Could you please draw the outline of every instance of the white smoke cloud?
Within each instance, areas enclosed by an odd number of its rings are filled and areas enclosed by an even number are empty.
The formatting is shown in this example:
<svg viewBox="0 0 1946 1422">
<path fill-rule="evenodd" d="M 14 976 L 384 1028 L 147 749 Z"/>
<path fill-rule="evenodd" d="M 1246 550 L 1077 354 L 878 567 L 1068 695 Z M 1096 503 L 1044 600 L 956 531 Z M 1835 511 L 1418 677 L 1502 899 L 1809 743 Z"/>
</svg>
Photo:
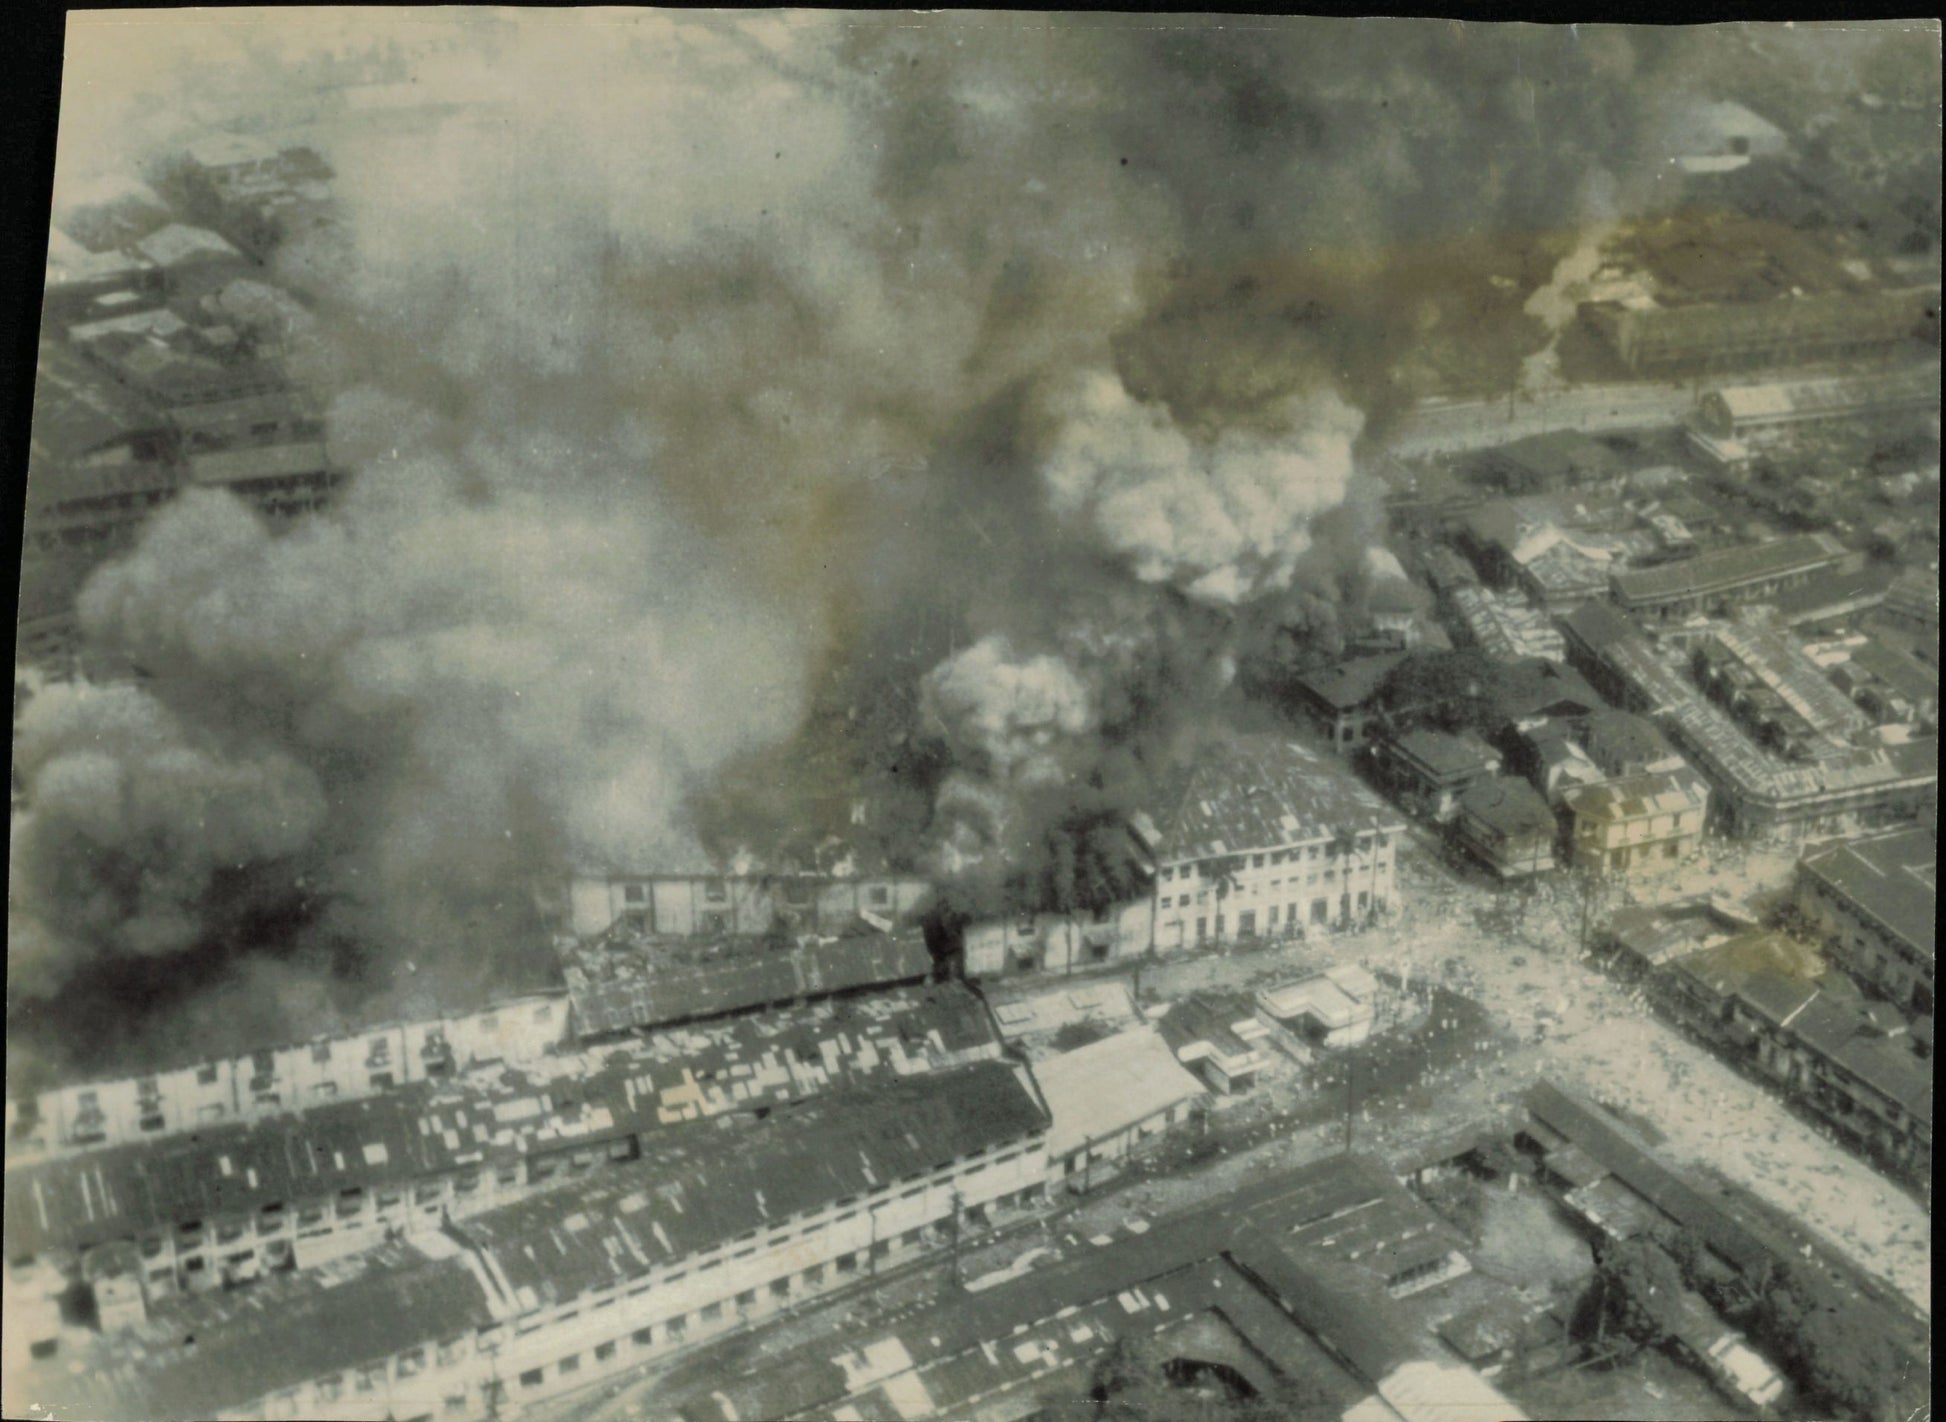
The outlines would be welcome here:
<svg viewBox="0 0 1946 1422">
<path fill-rule="evenodd" d="M 1521 389 L 1532 392 L 1563 386 L 1558 347 L 1562 335 L 1587 297 L 1590 282 L 1601 268 L 1608 245 L 1615 237 L 1619 224 L 1615 179 L 1599 168 L 1585 178 L 1578 197 L 1582 218 L 1573 247 L 1559 259 L 1546 282 L 1530 294 L 1523 307 L 1525 314 L 1541 322 L 1548 336 L 1545 346 L 1522 361 Z"/>
<path fill-rule="evenodd" d="M 1362 416 L 1333 392 L 1321 389 L 1288 398 L 1270 409 L 1261 428 L 1224 427 L 1209 437 L 1194 436 L 1178 426 L 1164 406 L 1135 399 L 1114 374 L 1097 369 L 1058 383 L 1044 397 L 1042 413 L 1053 428 L 1040 464 L 1049 504 L 1061 516 L 1081 522 L 1144 583 L 1173 583 L 1198 600 L 1231 605 L 1286 587 L 1311 542 L 1311 520 L 1343 502 L 1353 474 L 1352 446 L 1362 428 Z"/>
<path fill-rule="evenodd" d="M 1087 736 L 1095 727 L 1091 695 L 1081 679 L 1061 658 L 1045 654 L 1017 657 L 1005 636 L 988 636 L 927 673 L 921 689 L 922 712 L 959 753 L 1002 782 L 1032 784 L 1060 777 L 1059 749 L 1063 742 Z"/>
</svg>

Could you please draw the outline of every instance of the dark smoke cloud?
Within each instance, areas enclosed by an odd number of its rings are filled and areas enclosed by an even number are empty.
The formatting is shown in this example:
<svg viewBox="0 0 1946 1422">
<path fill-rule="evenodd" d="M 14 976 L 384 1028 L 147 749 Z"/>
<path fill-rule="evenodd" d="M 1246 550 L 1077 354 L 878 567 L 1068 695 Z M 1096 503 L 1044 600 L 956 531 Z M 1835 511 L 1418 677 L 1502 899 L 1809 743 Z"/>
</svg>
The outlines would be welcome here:
<svg viewBox="0 0 1946 1422">
<path fill-rule="evenodd" d="M 349 245 L 287 251 L 286 270 L 323 288 L 297 362 L 330 395 L 333 444 L 357 472 L 337 511 L 276 537 L 222 494 L 184 498 L 81 601 L 88 636 L 149 672 L 143 684 L 38 702 L 22 741 L 33 812 L 14 835 L 10 1020 L 70 1049 L 111 965 L 167 964 L 173 992 L 113 995 L 128 1031 L 86 1034 L 85 1052 L 146 1051 L 148 1026 L 309 1027 L 332 1012 L 410 1009 L 517 980 L 536 960 L 532 883 L 571 863 L 668 863 L 843 827 L 863 795 L 886 853 L 1007 892 L 1040 893 L 1066 844 L 1106 845 L 1115 812 L 1151 795 L 1205 723 L 1260 716 L 1237 669 L 1330 638 L 1364 593 L 1383 520 L 1358 450 L 1399 404 L 1398 363 L 1503 249 L 1584 220 L 1590 172 L 1617 211 L 1652 199 L 1638 143 L 1664 71 L 1711 38 L 1392 23 L 569 12 L 543 19 L 441 17 L 454 43 L 410 60 L 423 93 L 468 107 L 403 136 L 346 123 L 309 134 L 338 168 Z M 159 66 L 146 118 L 63 127 L 62 181 L 131 168 L 220 107 L 276 106 L 304 85 L 305 45 L 423 34 L 363 16 L 318 41 L 212 23 Z M 1490 358 L 1516 369 L 1549 335 L 1538 316 Z"/>
</svg>

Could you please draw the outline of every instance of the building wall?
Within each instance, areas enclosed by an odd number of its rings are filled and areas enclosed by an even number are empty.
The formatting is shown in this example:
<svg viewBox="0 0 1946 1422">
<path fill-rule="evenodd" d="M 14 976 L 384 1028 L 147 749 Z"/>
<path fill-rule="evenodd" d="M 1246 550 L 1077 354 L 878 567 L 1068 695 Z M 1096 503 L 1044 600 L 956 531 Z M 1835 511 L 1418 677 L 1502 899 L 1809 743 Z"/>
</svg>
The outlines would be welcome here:
<svg viewBox="0 0 1946 1422">
<path fill-rule="evenodd" d="M 1335 837 L 1322 836 L 1209 861 L 1165 861 L 1157 872 L 1156 945 L 1159 951 L 1257 938 L 1290 937 L 1311 929 L 1343 927 L 1363 921 L 1392 902 L 1395 893 L 1396 843 L 1404 828 L 1396 823 L 1358 831 L 1351 846 L 1342 850 Z"/>
<path fill-rule="evenodd" d="M 1601 818 L 1576 814 L 1572 828 L 1571 857 L 1575 867 L 1640 876 L 1673 868 L 1699 848 L 1706 816 L 1706 802 L 1676 811 L 1661 811 L 1623 818 Z"/>
<path fill-rule="evenodd" d="M 164 1137 L 216 1124 L 250 1121 L 335 1100 L 361 1099 L 407 1083 L 440 1077 L 490 1061 L 533 1062 L 565 1039 L 568 1017 L 566 996 L 532 995 L 468 1014 L 379 1028 L 357 1034 L 255 1052 L 150 1075 L 79 1084 L 47 1091 L 36 1099 L 40 1122 L 28 1146 L 52 1155 Z"/>
<path fill-rule="evenodd" d="M 595 937 L 621 922 L 631 922 L 648 932 L 676 936 L 763 933 L 771 928 L 781 913 L 791 913 L 809 930 L 838 926 L 864 912 L 900 920 L 922 909 L 930 895 L 930 882 L 914 876 L 895 875 L 850 877 L 694 876 L 580 877 L 570 882 L 568 900 L 571 931 L 579 937 Z"/>
<path fill-rule="evenodd" d="M 1147 953 L 1155 944 L 1155 899 L 1144 897 L 1111 907 L 1101 914 L 1032 914 L 969 925 L 963 935 L 965 972 L 974 978 L 989 978 L 1024 972 L 1064 973 Z"/>
<path fill-rule="evenodd" d="M 312 1379 L 235 1411 L 237 1418 L 415 1418 L 426 1415 L 473 1416 L 561 1396 L 652 1359 L 747 1325 L 791 1304 L 866 1278 L 874 1269 L 917 1253 L 945 1248 L 1005 1211 L 1035 1208 L 1043 1198 L 1048 1168 L 1044 1136 L 1009 1142 L 943 1165 L 920 1180 L 895 1183 L 870 1195 L 831 1206 L 652 1269 L 645 1275 L 513 1316 L 473 1335 L 443 1340 L 405 1340 L 400 1352 L 352 1373 Z"/>
<path fill-rule="evenodd" d="M 1194 1100 L 1185 1100 L 1173 1104 L 1119 1130 L 1094 1139 L 1048 1162 L 1049 1178 L 1078 1193 L 1092 1186 L 1091 1166 L 1115 1166 L 1158 1147 L 1169 1129 L 1190 1122 L 1196 1112 Z"/>
<path fill-rule="evenodd" d="M 1890 1000 L 1915 1011 L 1929 1014 L 1933 1011 L 1934 965 L 1932 958 L 1886 928 L 1849 897 L 1839 893 L 1802 863 L 1798 867 L 1796 903 L 1799 910 L 1820 927 L 1834 955 L 1850 971 Z"/>
</svg>

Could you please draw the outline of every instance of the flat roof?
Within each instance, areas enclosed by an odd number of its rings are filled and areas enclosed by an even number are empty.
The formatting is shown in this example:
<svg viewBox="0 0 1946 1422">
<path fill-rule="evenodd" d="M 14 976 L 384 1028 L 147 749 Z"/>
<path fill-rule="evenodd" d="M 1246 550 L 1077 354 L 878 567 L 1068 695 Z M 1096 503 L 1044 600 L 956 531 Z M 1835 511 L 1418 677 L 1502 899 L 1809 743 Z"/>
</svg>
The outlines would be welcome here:
<svg viewBox="0 0 1946 1422">
<path fill-rule="evenodd" d="M 1262 1064 L 1262 1053 L 1254 1041 L 1268 1031 L 1255 1017 L 1255 1004 L 1247 994 L 1235 992 L 1196 994 L 1173 1004 L 1156 1024 L 1167 1042 L 1177 1053 L 1205 1042 L 1233 1065 L 1237 1059 L 1250 1060 L 1250 1070 Z"/>
<path fill-rule="evenodd" d="M 1206 1094 L 1199 1080 L 1178 1062 L 1172 1049 L 1153 1024 L 1143 1024 L 1071 1051 L 1051 1056 L 1037 1065 L 1036 1076 L 1053 1118 L 1047 1146 L 1051 1157 L 1064 1158 L 1090 1141 L 1117 1133 L 1183 1102 Z"/>
</svg>

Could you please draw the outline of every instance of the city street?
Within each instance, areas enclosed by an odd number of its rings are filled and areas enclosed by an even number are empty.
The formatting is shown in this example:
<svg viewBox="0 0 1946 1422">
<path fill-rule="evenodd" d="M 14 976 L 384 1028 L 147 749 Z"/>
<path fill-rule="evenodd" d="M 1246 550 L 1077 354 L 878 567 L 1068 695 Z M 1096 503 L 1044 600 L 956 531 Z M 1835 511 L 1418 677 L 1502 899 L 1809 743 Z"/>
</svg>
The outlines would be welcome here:
<svg viewBox="0 0 1946 1422">
<path fill-rule="evenodd" d="M 1710 1166 L 1798 1219 L 1930 1312 L 1930 1223 L 1925 1203 L 1793 1111 L 1770 1089 L 1750 1081 L 1652 1013 L 1639 998 L 1580 955 L 1583 902 L 1568 881 L 1558 876 L 1518 897 L 1452 870 L 1431 843 L 1415 836 L 1415 850 L 1401 859 L 1400 909 L 1394 918 L 1362 932 L 1146 965 L 1139 978 L 1143 999 L 1153 1002 L 1197 991 L 1250 989 L 1337 961 L 1355 960 L 1406 985 L 1442 988 L 1485 1009 L 1481 1026 L 1468 1033 L 1435 1033 L 1445 1052 L 1414 1042 L 1401 1056 L 1417 1062 L 1414 1080 L 1372 1078 L 1358 1093 L 1357 1144 L 1395 1152 L 1505 1108 L 1543 1074 L 1654 1124 L 1672 1158 Z M 1718 845 L 1674 879 L 1644 882 L 1632 892 L 1641 901 L 1708 892 L 1749 910 L 1769 907 L 1786 889 L 1795 855 L 1782 849 Z M 1216 1112 L 1216 1119 L 1290 1113 L 1298 1123 L 1316 1122 L 1320 1141 L 1342 1143 L 1343 1080 L 1329 1070 L 1307 1104 L 1284 1098 L 1295 1087 L 1268 1080 L 1264 1103 L 1244 1098 Z M 1221 1168 L 1247 1174 L 1267 1167 L 1240 1159 Z M 1143 1187 L 1164 1201 L 1176 1187 L 1159 1180 Z M 1607 906 L 1595 905 L 1589 915 L 1597 923 Z M 1185 1194 L 1208 1188 L 1203 1176 Z"/>
</svg>

